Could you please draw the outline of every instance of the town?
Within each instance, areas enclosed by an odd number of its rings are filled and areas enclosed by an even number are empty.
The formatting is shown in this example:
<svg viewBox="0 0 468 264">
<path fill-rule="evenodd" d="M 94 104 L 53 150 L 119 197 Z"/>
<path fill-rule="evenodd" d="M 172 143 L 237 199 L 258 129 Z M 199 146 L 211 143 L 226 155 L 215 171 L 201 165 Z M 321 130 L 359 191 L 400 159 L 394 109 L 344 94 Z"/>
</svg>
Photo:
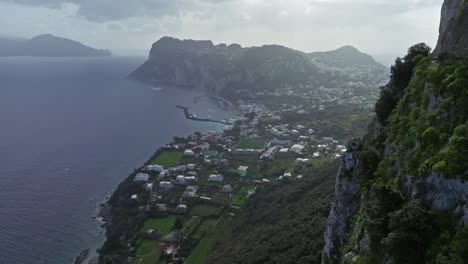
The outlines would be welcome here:
<svg viewBox="0 0 468 264">
<path fill-rule="evenodd" d="M 176 263 L 201 263 L 216 242 L 223 230 L 260 186 L 270 184 L 280 184 L 284 181 L 300 181 L 313 168 L 341 157 L 346 150 L 344 138 L 336 139 L 315 127 L 308 126 L 307 116 L 299 108 L 284 105 L 272 110 L 263 105 L 240 102 L 238 108 L 242 116 L 221 132 L 214 131 L 204 134 L 197 132 L 186 137 L 175 137 L 173 141 L 159 149 L 147 163 L 133 173 L 128 183 L 130 187 L 119 193 L 119 203 L 135 209 L 134 218 L 141 217 L 142 227 L 133 234 L 122 234 L 121 240 L 126 241 L 131 263 L 153 263 L 155 259 L 159 259 L 159 263 L 169 262 Z M 290 118 L 290 112 L 300 115 L 301 118 Z"/>
</svg>

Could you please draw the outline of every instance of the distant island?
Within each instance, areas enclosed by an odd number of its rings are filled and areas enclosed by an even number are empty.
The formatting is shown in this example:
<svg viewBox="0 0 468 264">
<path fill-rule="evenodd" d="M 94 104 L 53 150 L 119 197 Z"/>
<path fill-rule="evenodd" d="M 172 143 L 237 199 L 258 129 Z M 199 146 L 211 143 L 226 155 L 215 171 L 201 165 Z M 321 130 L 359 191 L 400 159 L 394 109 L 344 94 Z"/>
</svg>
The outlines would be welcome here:
<svg viewBox="0 0 468 264">
<path fill-rule="evenodd" d="M 278 45 L 266 45 L 259 47 L 243 47 L 238 44 L 221 44 L 215 45 L 209 40 L 182 40 L 170 37 L 163 37 L 153 44 L 148 60 L 131 74 L 129 78 L 154 85 L 168 85 L 203 90 L 230 99 L 236 99 L 246 97 L 250 98 L 256 94 L 261 93 L 273 94 L 276 90 L 284 91 L 292 89 L 297 93 L 297 87 L 304 87 L 308 92 L 323 87 L 329 88 L 354 86 L 359 87 L 365 86 L 374 89 L 386 83 L 388 79 L 388 69 L 376 61 L 370 56 L 351 46 L 345 46 L 333 51 L 308 53 L 302 52 Z"/>
<path fill-rule="evenodd" d="M 49 34 L 43 34 L 30 39 L 18 39 L 0 38 L 0 57 L 15 56 L 29 56 L 52 57 L 87 57 L 110 56 L 113 54 L 108 50 L 96 49 L 85 45 L 76 41 L 59 37 Z"/>
</svg>

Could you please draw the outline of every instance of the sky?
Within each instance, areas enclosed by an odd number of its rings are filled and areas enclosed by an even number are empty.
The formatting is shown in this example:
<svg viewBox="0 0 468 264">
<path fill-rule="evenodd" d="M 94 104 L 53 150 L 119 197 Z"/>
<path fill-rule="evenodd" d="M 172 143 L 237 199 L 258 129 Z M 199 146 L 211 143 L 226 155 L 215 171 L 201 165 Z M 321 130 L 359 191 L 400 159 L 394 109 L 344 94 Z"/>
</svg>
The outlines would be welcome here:
<svg viewBox="0 0 468 264">
<path fill-rule="evenodd" d="M 117 54 L 147 54 L 153 42 L 164 36 L 170 36 L 186 39 L 209 39 L 216 43 L 238 43 L 244 46 L 257 46 L 265 44 L 277 44 L 307 52 L 330 50 L 346 45 L 351 45 L 387 64 L 395 57 L 404 54 L 410 45 L 420 42 L 425 42 L 434 48 L 437 40 L 440 12 L 443 0 L 0 0 L 0 23 L 2 36 L 28 38 L 41 34 L 49 33 L 59 36 L 73 39 L 94 47 L 110 49 Z"/>
</svg>

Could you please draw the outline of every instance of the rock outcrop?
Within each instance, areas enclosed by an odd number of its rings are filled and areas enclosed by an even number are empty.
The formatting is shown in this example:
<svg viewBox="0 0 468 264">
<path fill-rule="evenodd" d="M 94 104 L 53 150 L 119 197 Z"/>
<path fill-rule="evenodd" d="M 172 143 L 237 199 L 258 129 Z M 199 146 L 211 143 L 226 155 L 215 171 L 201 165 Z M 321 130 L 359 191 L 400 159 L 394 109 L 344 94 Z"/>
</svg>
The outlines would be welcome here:
<svg viewBox="0 0 468 264">
<path fill-rule="evenodd" d="M 441 33 L 435 55 L 450 53 L 450 58 L 429 56 L 429 47 L 420 44 L 413 46 L 405 57 L 394 66 L 391 80 L 383 90 L 376 106 L 377 117 L 369 127 L 368 134 L 364 137 L 361 148 L 348 147 L 337 177 L 335 195 L 324 236 L 325 242 L 322 263 L 468 263 L 468 251 L 465 244 L 468 239 L 468 152 L 468 96 L 466 92 L 468 83 L 468 65 L 464 59 L 452 58 L 466 55 L 467 42 L 468 18 L 466 1 L 446 1 L 444 5 L 441 20 Z"/>
<path fill-rule="evenodd" d="M 154 85 L 161 85 L 176 86 L 203 90 L 227 97 L 235 96 L 239 92 L 262 90 L 281 87 L 282 85 L 311 84 L 315 87 L 326 86 L 333 79 L 339 79 L 342 83 L 353 82 L 369 83 L 368 78 L 378 82 L 387 79 L 386 68 L 367 55 L 360 52 L 355 48 L 347 47 L 333 51 L 321 53 L 305 53 L 277 45 L 267 45 L 260 47 L 244 48 L 237 44 L 228 45 L 224 44 L 215 45 L 210 41 L 181 40 L 169 37 L 164 37 L 153 44 L 148 60 L 130 75 L 130 78 Z"/>
<path fill-rule="evenodd" d="M 433 54 L 436 56 L 446 53 L 452 54 L 458 56 L 464 56 L 468 55 L 468 1 L 464 0 L 445 0 L 442 8 L 441 17 L 441 21 L 439 31 L 439 39 L 436 47 Z"/>
</svg>

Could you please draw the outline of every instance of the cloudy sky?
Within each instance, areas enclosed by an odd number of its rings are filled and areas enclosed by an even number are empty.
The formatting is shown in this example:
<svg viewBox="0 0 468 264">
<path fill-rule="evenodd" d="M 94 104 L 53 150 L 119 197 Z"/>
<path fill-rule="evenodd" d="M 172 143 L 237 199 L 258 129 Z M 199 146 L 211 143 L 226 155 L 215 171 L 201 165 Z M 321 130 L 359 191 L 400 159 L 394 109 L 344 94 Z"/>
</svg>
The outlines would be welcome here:
<svg viewBox="0 0 468 264">
<path fill-rule="evenodd" d="M 147 52 L 153 42 L 163 36 L 173 36 L 181 38 L 210 39 L 217 43 L 239 43 L 245 46 L 268 44 L 279 44 L 305 51 L 331 50 L 344 45 L 351 45 L 382 60 L 404 53 L 409 46 L 418 42 L 424 42 L 434 46 L 437 39 L 440 10 L 443 0 L 0 0 L 0 24 L 2 28 L 0 34 L 4 36 L 31 37 L 38 34 L 49 33 L 77 40 L 92 46 L 111 49 L 114 53 Z"/>
</svg>

